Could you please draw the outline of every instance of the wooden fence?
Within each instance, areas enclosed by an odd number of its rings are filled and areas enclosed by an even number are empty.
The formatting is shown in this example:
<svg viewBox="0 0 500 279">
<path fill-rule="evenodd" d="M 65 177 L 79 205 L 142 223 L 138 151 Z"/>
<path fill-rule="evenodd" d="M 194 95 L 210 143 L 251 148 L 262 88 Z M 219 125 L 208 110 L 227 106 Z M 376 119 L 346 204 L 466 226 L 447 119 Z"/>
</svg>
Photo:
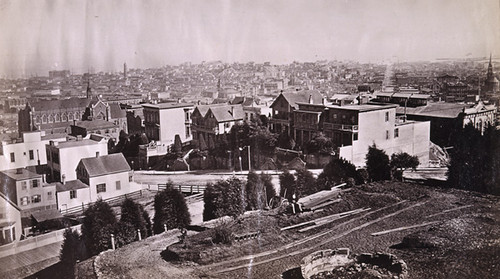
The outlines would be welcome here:
<svg viewBox="0 0 500 279">
<path fill-rule="evenodd" d="M 115 206 L 120 204 L 127 198 L 132 199 L 136 199 L 142 197 L 143 193 L 141 192 L 144 190 L 139 190 L 137 191 L 118 196 L 112 198 L 104 199 L 103 201 L 107 203 L 111 206 Z M 63 215 L 78 215 L 82 214 L 84 210 L 88 208 L 92 205 L 96 203 L 94 202 L 90 202 L 92 203 L 83 204 L 78 206 L 60 210 Z"/>
<path fill-rule="evenodd" d="M 179 192 L 189 194 L 193 194 L 202 193 L 205 191 L 206 187 L 206 185 L 177 185 L 172 187 L 179 190 Z M 167 184 L 158 184 L 158 191 L 161 191 L 166 189 L 167 188 Z"/>
</svg>

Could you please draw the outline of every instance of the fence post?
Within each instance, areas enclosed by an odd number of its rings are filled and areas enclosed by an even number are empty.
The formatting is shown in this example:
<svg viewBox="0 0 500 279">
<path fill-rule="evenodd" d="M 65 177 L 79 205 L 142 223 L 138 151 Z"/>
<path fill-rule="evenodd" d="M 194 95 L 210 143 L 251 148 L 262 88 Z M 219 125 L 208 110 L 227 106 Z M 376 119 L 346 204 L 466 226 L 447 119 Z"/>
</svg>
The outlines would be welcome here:
<svg viewBox="0 0 500 279">
<path fill-rule="evenodd" d="M 112 250 L 115 250 L 115 241 L 114 234 L 111 234 L 111 238 Z"/>
<path fill-rule="evenodd" d="M 84 202 L 82 202 L 82 213 L 84 210 Z"/>
<path fill-rule="evenodd" d="M 190 189 L 190 193 L 192 196 L 193 192 L 193 187 L 191 184 Z"/>
<path fill-rule="evenodd" d="M 138 237 L 139 241 L 141 241 L 142 240 L 141 233 L 140 229 L 137 229 Z"/>
</svg>

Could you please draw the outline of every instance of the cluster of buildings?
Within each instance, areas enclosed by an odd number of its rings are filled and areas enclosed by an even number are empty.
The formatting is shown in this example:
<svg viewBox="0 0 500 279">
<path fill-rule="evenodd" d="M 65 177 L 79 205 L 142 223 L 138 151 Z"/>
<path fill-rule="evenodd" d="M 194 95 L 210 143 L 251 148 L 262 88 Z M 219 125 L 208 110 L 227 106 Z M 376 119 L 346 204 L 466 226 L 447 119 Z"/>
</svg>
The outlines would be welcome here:
<svg viewBox="0 0 500 279">
<path fill-rule="evenodd" d="M 322 61 L 277 66 L 272 64 L 204 62 L 198 65 L 185 64 L 145 70 L 123 68 L 123 73 L 90 73 L 78 76 L 66 71 L 51 71 L 48 77 L 34 77 L 27 80 L 17 80 L 10 84 L 0 79 L 0 90 L 8 95 L 2 95 L 3 110 L 17 113 L 17 138 L 2 140 L 0 147 L 0 243 L 8 243 L 19 239 L 32 224 L 29 220 L 40 215 L 58 217 L 60 213 L 95 201 L 99 198 L 106 199 L 129 193 L 131 189 L 131 167 L 148 168 L 150 158 L 162 156 L 170 152 L 175 141 L 179 139 L 184 146 L 193 142 L 210 149 L 215 147 L 220 137 L 228 133 L 236 123 L 265 118 L 269 129 L 276 134 L 285 134 L 295 141 L 297 149 L 302 149 L 319 133 L 330 139 L 335 149 L 331 155 L 345 159 L 362 168 L 368 147 L 375 144 L 389 155 L 400 152 L 416 155 L 423 166 L 429 163 L 429 148 L 432 142 L 442 146 L 449 146 L 452 132 L 469 123 L 482 132 L 490 125 L 496 125 L 499 94 L 498 82 L 490 57 L 485 79 L 475 73 L 485 69 L 472 62 L 465 62 L 474 74 L 464 75 L 467 66 L 442 64 L 396 64 L 392 66 Z M 124 138 L 123 133 L 148 138 L 139 146 L 138 157 L 128 158 L 112 149 Z M 429 68 L 433 75 L 423 73 Z M 443 69 L 452 73 L 443 75 Z"/>
<path fill-rule="evenodd" d="M 130 193 L 131 169 L 122 153 L 108 154 L 108 139 L 102 135 L 92 134 L 84 138 L 80 136 L 75 137 L 65 134 L 51 134 L 47 135 L 42 131 L 24 132 L 22 140 L 13 142 L 1 142 L 0 150 L 0 243 L 4 244 L 19 240 L 22 234 L 28 235 L 32 226 L 44 221 L 62 218 L 61 213 L 73 208 L 80 208 L 99 199 L 107 199 Z"/>
</svg>

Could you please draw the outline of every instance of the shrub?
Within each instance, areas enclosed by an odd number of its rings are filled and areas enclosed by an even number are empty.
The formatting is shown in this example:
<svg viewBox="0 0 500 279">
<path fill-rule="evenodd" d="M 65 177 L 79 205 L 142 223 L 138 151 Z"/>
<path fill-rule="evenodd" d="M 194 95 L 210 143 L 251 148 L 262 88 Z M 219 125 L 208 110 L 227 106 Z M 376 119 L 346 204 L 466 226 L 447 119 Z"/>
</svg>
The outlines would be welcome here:
<svg viewBox="0 0 500 279">
<path fill-rule="evenodd" d="M 144 239 L 148 236 L 148 224 L 146 218 L 149 219 L 149 216 L 142 206 L 132 200 L 127 198 L 124 201 L 121 206 L 121 214 L 120 223 L 126 223 L 131 224 L 135 230 L 139 229 L 141 231 L 141 235 Z M 149 221 L 149 227 L 150 225 L 150 219 Z"/>
<path fill-rule="evenodd" d="M 265 191 L 266 195 L 265 199 L 266 201 L 266 206 L 270 200 L 277 195 L 276 192 L 274 185 L 272 182 L 272 176 L 268 174 L 264 173 L 261 173 L 260 178 L 264 186 Z"/>
<path fill-rule="evenodd" d="M 61 248 L 60 255 L 60 260 L 62 269 L 60 273 L 63 273 L 61 278 L 74 278 L 74 267 L 78 259 L 79 260 L 85 259 L 84 247 L 79 233 L 75 230 L 67 228 L 64 232 L 64 240 Z"/>
<path fill-rule="evenodd" d="M 246 198 L 245 191 L 245 183 L 237 178 L 228 178 L 230 179 L 217 181 L 215 184 L 208 183 L 204 193 L 204 204 L 203 219 L 205 221 L 225 216 L 231 216 L 236 217 L 243 213 L 246 207 L 245 202 Z"/>
<path fill-rule="evenodd" d="M 280 186 L 280 196 L 290 200 L 295 190 L 295 178 L 293 174 L 292 174 L 287 170 L 286 170 L 279 176 Z"/>
<path fill-rule="evenodd" d="M 115 226 L 117 222 L 115 214 L 109 205 L 105 202 L 99 199 L 95 204 L 91 205 L 84 213 L 84 218 L 82 224 L 82 238 L 88 253 L 91 256 L 98 254 L 100 252 L 111 248 L 111 235 L 114 231 Z"/>
<path fill-rule="evenodd" d="M 316 187 L 316 180 L 311 172 L 306 169 L 299 169 L 296 171 L 295 192 L 297 199 L 301 197 L 305 196 L 318 192 L 318 190 Z"/>
<path fill-rule="evenodd" d="M 212 241 L 215 245 L 220 243 L 225 244 L 232 244 L 232 243 L 234 239 L 233 229 L 232 228 L 228 222 L 221 222 L 219 225 L 214 228 L 212 237 Z"/>
<path fill-rule="evenodd" d="M 341 183 L 348 182 L 349 178 L 353 179 L 355 182 L 350 184 L 363 184 L 363 179 L 357 171 L 355 166 L 343 158 L 331 160 L 324 168 L 322 172 L 318 177 L 317 183 L 318 190 L 325 189 L 329 189 L 334 186 Z"/>
<path fill-rule="evenodd" d="M 191 220 L 184 196 L 178 190 L 173 188 L 171 182 L 169 182 L 166 189 L 157 193 L 155 196 L 154 203 L 155 214 L 153 220 L 153 229 L 156 234 L 160 233 L 164 231 L 164 224 L 166 224 L 168 228 L 185 228 L 190 224 Z"/>
<path fill-rule="evenodd" d="M 391 177 L 391 170 L 389 162 L 389 158 L 386 153 L 382 150 L 377 148 L 374 143 L 371 147 L 370 145 L 368 152 L 366 156 L 366 161 L 367 171 L 371 180 L 374 181 L 389 180 Z"/>
</svg>

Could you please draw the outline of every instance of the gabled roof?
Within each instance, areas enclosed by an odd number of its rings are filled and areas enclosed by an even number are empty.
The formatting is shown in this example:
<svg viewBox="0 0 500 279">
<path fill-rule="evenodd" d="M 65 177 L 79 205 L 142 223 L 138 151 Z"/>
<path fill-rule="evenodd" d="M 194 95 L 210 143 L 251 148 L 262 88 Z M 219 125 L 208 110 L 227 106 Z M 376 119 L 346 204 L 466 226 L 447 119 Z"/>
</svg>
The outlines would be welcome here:
<svg viewBox="0 0 500 279">
<path fill-rule="evenodd" d="M 36 111 L 59 110 L 69 109 L 76 108 L 86 108 L 90 103 L 92 99 L 80 98 L 71 98 L 69 99 L 65 99 L 49 100 L 41 101 L 30 103 L 31 107 L 33 107 Z"/>
<path fill-rule="evenodd" d="M 49 209 L 47 210 L 43 210 L 34 212 L 31 214 L 34 219 L 39 223 L 49 220 L 52 220 L 61 218 L 65 217 L 56 209 Z"/>
<path fill-rule="evenodd" d="M 224 122 L 229 121 L 242 120 L 244 117 L 244 113 L 243 109 L 241 105 L 227 105 L 223 106 L 220 106 L 212 107 L 209 109 L 214 116 L 218 123 L 219 122 Z"/>
<path fill-rule="evenodd" d="M 273 107 L 276 101 L 277 100 L 282 96 L 288 103 L 291 106 L 295 109 L 299 109 L 297 103 L 309 103 L 309 99 L 311 96 L 312 100 L 312 104 L 321 104 L 323 100 L 323 95 L 317 90 L 302 90 L 304 91 L 295 92 L 291 92 L 281 93 L 273 102 L 270 107 Z"/>
<path fill-rule="evenodd" d="M 121 172 L 127 172 L 131 170 L 131 169 L 122 153 L 115 153 L 117 154 L 106 155 L 97 157 L 81 159 L 80 164 L 82 163 L 88 174 L 90 178 L 92 177 Z"/>
</svg>

